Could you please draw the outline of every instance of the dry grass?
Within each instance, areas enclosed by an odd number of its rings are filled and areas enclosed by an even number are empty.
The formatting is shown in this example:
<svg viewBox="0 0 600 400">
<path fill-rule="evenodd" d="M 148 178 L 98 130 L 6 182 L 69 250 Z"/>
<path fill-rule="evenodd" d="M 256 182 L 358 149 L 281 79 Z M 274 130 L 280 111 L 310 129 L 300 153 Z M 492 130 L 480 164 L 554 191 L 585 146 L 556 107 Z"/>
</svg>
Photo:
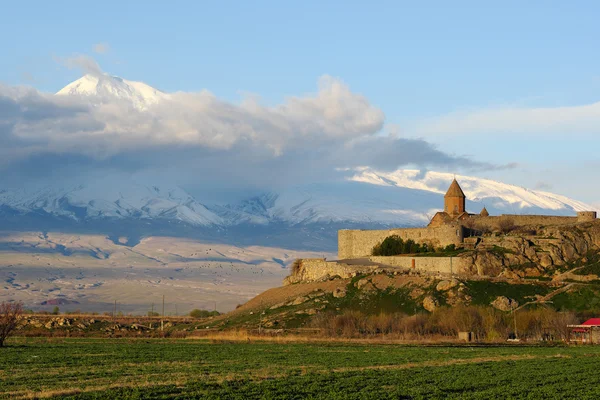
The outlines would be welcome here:
<svg viewBox="0 0 600 400">
<path fill-rule="evenodd" d="M 458 339 L 441 335 L 431 335 L 427 337 L 414 337 L 401 334 L 378 335 L 359 337 L 325 336 L 320 333 L 316 334 L 295 334 L 287 333 L 279 335 L 263 334 L 259 334 L 245 330 L 226 331 L 212 332 L 204 334 L 197 334 L 192 336 L 188 336 L 187 339 L 202 340 L 208 340 L 214 343 L 259 342 L 284 343 L 344 343 L 367 344 L 413 344 L 417 343 L 422 345 L 446 343 L 450 344 L 461 343 Z"/>
</svg>

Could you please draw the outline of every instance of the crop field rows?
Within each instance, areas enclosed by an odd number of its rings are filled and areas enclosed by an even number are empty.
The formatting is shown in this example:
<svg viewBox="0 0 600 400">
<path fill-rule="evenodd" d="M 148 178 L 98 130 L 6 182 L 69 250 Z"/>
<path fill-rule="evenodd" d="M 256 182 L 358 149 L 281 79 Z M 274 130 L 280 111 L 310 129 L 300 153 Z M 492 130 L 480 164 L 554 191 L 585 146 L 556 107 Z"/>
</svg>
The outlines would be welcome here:
<svg viewBox="0 0 600 400">
<path fill-rule="evenodd" d="M 60 397 L 83 398 L 266 398 L 377 398 L 598 398 L 600 394 L 600 375 L 597 371 L 600 360 L 600 348 L 588 346 L 573 347 L 511 346 L 414 346 L 383 344 L 345 343 L 212 342 L 203 340 L 157 339 L 13 339 L 6 348 L 0 349 L 0 398 Z"/>
</svg>

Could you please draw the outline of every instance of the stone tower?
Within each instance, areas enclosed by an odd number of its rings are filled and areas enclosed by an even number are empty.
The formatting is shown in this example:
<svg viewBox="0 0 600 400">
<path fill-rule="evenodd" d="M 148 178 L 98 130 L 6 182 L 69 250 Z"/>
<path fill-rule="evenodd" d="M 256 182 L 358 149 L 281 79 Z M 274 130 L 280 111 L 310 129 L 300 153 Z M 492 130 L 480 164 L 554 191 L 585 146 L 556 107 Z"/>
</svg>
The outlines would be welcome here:
<svg viewBox="0 0 600 400">
<path fill-rule="evenodd" d="M 444 204 L 445 202 L 444 211 L 452 216 L 456 216 L 461 214 L 465 212 L 465 195 L 455 178 L 451 184 L 444 198 Z"/>
</svg>

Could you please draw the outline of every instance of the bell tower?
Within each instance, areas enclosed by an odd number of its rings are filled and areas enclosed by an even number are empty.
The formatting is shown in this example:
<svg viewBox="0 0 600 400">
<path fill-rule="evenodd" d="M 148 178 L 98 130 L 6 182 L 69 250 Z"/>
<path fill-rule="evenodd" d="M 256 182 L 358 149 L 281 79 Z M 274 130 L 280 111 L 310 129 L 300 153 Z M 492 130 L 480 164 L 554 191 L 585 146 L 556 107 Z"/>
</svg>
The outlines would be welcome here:
<svg viewBox="0 0 600 400">
<path fill-rule="evenodd" d="M 448 214 L 452 216 L 457 216 L 465 212 L 465 195 L 455 178 L 451 184 L 447 192 L 444 197 L 444 211 Z"/>
</svg>

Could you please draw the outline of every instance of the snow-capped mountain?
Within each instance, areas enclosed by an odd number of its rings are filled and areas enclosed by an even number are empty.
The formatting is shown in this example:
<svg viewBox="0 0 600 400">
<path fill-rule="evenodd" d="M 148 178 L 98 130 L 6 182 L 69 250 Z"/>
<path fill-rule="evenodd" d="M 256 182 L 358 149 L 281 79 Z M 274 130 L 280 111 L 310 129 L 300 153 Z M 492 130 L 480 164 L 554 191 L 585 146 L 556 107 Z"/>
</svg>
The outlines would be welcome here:
<svg viewBox="0 0 600 400">
<path fill-rule="evenodd" d="M 564 196 L 536 190 L 532 190 L 487 179 L 429 171 L 425 172 L 418 170 L 399 170 L 387 173 L 375 171 L 368 168 L 363 168 L 350 179 L 357 182 L 362 182 L 381 186 L 398 187 L 427 191 L 443 195 L 447 191 L 449 183 L 456 177 L 469 201 L 474 205 L 481 204 L 489 208 L 503 213 L 522 214 L 533 214 L 535 210 L 561 214 L 572 214 L 576 211 L 590 210 L 592 206 Z M 471 208 L 471 212 L 479 211 Z"/>
<path fill-rule="evenodd" d="M 97 75 L 88 74 L 71 83 L 56 93 L 59 96 L 82 96 L 94 103 L 100 103 L 118 100 L 124 101 L 129 103 L 139 110 L 144 110 L 151 106 L 160 102 L 165 99 L 169 98 L 169 95 L 158 90 L 142 82 L 131 81 L 105 74 Z"/>
<path fill-rule="evenodd" d="M 43 213 L 82 222 L 103 219 L 130 219 L 175 221 L 194 226 L 219 226 L 223 227 L 247 224 L 267 226 L 274 223 L 291 225 L 343 223 L 406 226 L 418 226 L 426 224 L 433 214 L 442 207 L 444 194 L 454 175 L 445 173 L 402 170 L 386 173 L 365 169 L 358 172 L 348 180 L 335 183 L 303 185 L 251 197 L 243 201 L 230 204 L 204 204 L 200 194 L 194 196 L 180 187 L 117 174 L 89 177 L 85 181 L 51 182 L 12 189 L 6 188 L 0 191 L 0 206 L 14 214 Z M 467 210 L 478 213 L 484 205 L 492 213 L 574 215 L 576 211 L 593 209 L 589 205 L 561 196 L 474 177 L 456 176 L 468 198 Z"/>
<path fill-rule="evenodd" d="M 230 214 L 227 219 L 235 215 L 235 220 L 265 223 L 275 220 L 293 224 L 334 223 L 373 224 L 404 226 L 423 226 L 443 205 L 443 196 L 454 176 L 453 174 L 434 172 L 421 172 L 417 170 L 400 170 L 390 173 L 384 173 L 364 168 L 345 182 L 307 185 L 300 187 L 294 187 L 275 193 L 253 198 L 242 203 L 224 207 Z M 574 215 L 577 211 L 592 210 L 592 206 L 563 196 L 524 188 L 486 179 L 457 175 L 458 179 L 467 197 L 467 210 L 476 214 L 485 206 L 492 215 L 507 214 L 529 214 Z"/>
<path fill-rule="evenodd" d="M 136 181 L 126 176 L 107 175 L 102 177 L 91 177 L 85 182 L 66 182 L 46 184 L 39 184 L 13 190 L 8 189 L 0 190 L 0 205 L 21 214 L 42 213 L 81 222 L 102 219 L 119 219 L 130 218 L 146 220 L 152 219 L 178 221 L 195 226 L 221 225 L 224 221 L 179 187 L 166 185 L 158 186 Z"/>
<path fill-rule="evenodd" d="M 150 177 L 128 176 L 119 173 L 91 175 L 87 174 L 85 180 L 72 179 L 0 189 L 0 227 L 35 230 L 60 229 L 64 226 L 69 230 L 98 231 L 112 236 L 124 234 L 139 238 L 151 235 L 199 236 L 220 242 L 243 244 L 257 244 L 282 247 L 327 250 L 335 249 L 336 230 L 343 228 L 363 228 L 425 226 L 434 213 L 442 208 L 444 194 L 454 175 L 445 173 L 404 170 L 387 173 L 364 169 L 344 181 L 291 187 L 266 193 L 228 204 L 210 204 L 202 200 L 203 192 L 193 193 L 171 183 L 157 182 Z M 492 215 L 521 214 L 575 215 L 575 211 L 594 210 L 590 205 L 558 195 L 533 190 L 475 177 L 456 176 L 468 198 L 466 210 L 477 213 L 485 206 Z"/>
</svg>

